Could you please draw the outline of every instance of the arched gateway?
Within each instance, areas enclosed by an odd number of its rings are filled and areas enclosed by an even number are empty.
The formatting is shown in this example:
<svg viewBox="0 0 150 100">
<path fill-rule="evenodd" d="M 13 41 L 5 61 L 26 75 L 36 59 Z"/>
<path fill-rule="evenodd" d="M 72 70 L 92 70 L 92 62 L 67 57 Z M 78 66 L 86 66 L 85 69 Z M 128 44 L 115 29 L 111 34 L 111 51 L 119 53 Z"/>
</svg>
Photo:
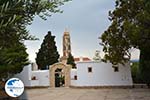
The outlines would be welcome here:
<svg viewBox="0 0 150 100">
<path fill-rule="evenodd" d="M 70 75 L 71 65 L 66 65 L 62 63 L 56 63 L 52 65 L 51 65 L 49 69 L 50 73 L 50 87 L 56 87 L 55 81 L 56 79 L 56 73 L 58 73 L 57 70 L 61 70 L 62 72 L 60 73 L 64 75 L 64 85 L 65 87 L 69 87 L 70 85 Z"/>
</svg>

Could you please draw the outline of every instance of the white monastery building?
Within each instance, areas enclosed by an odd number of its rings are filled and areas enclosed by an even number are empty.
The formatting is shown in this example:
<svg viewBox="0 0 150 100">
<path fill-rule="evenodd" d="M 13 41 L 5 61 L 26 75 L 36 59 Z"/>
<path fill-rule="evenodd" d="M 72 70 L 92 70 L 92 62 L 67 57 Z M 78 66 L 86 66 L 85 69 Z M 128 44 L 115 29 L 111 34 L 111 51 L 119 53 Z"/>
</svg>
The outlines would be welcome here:
<svg viewBox="0 0 150 100">
<path fill-rule="evenodd" d="M 56 75 L 64 77 L 64 82 L 60 82 L 60 84 L 64 84 L 61 86 L 70 87 L 132 87 L 133 83 L 132 82 L 131 71 L 130 67 L 130 63 L 127 63 L 123 65 L 119 65 L 115 67 L 112 67 L 112 64 L 108 62 L 109 63 L 105 63 L 100 60 L 102 59 L 97 59 L 99 56 L 97 51 L 95 55 L 96 56 L 95 60 L 92 60 L 87 57 L 83 57 L 77 58 L 74 59 L 76 64 L 76 69 L 72 69 L 71 66 L 67 65 L 66 63 L 69 53 L 71 53 L 71 46 L 70 35 L 68 31 L 65 31 L 63 37 L 63 55 L 60 59 L 60 62 L 50 66 L 49 69 L 50 70 L 38 70 L 37 66 L 35 64 L 31 66 L 31 65 L 24 67 L 23 71 L 19 74 L 16 75 L 16 77 L 19 77 L 24 82 L 25 86 L 30 87 L 41 86 L 45 86 L 56 87 Z M 57 68 L 58 69 L 62 70 L 60 72 L 56 72 Z"/>
<path fill-rule="evenodd" d="M 72 69 L 71 72 L 71 86 L 80 87 L 91 87 L 98 86 L 96 87 L 109 86 L 132 86 L 132 81 L 130 69 L 130 65 L 129 63 L 123 66 L 124 65 L 119 65 L 118 67 L 114 68 L 113 68 L 111 63 L 97 62 L 93 61 L 89 61 L 87 62 L 78 62 L 76 63 L 77 67 L 77 69 Z"/>
</svg>

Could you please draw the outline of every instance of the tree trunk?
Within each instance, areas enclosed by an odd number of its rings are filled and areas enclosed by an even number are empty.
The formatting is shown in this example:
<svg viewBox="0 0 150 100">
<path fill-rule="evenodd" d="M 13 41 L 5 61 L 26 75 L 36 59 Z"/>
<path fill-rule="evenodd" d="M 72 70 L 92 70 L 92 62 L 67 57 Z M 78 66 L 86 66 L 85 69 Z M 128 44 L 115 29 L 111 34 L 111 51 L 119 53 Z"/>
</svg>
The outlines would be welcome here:
<svg viewBox="0 0 150 100">
<path fill-rule="evenodd" d="M 150 46 L 149 46 L 145 48 L 141 48 L 140 51 L 140 56 L 139 67 L 141 79 L 142 79 L 144 83 L 146 83 L 149 88 L 150 86 Z"/>
</svg>

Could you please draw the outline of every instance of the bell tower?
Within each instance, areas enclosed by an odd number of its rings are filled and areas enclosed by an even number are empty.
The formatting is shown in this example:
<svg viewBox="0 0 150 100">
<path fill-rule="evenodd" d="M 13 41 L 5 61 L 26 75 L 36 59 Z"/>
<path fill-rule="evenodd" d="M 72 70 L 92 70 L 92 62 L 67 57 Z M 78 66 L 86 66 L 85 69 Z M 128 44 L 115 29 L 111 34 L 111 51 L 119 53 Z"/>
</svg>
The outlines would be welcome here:
<svg viewBox="0 0 150 100">
<path fill-rule="evenodd" d="M 66 65 L 67 59 L 68 57 L 71 52 L 71 47 L 70 34 L 68 30 L 66 28 L 65 31 L 63 35 L 63 45 L 62 43 L 63 47 L 63 56 L 61 58 L 61 62 L 65 63 Z"/>
<path fill-rule="evenodd" d="M 71 53 L 71 46 L 70 35 L 68 31 L 66 29 L 63 35 L 63 56 L 67 57 L 68 59 L 69 53 Z"/>
</svg>

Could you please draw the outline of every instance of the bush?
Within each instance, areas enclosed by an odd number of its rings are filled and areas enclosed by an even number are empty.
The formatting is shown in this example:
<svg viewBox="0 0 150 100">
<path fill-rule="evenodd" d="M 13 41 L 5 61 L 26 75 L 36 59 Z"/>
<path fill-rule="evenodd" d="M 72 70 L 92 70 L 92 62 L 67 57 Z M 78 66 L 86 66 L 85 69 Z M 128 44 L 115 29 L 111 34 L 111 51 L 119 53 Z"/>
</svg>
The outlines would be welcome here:
<svg viewBox="0 0 150 100">
<path fill-rule="evenodd" d="M 142 77 L 141 77 L 139 69 L 139 62 L 132 62 L 131 68 L 131 72 L 133 81 L 133 83 L 143 83 Z"/>
</svg>

